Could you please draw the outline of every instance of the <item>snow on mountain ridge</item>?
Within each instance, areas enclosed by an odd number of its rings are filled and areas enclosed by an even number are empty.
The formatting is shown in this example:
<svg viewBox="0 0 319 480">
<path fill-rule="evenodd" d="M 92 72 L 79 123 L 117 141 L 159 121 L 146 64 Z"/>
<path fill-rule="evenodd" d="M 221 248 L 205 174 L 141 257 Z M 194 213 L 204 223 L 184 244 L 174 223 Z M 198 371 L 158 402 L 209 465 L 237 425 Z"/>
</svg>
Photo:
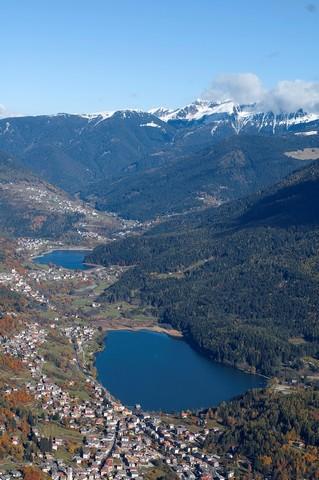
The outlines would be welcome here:
<svg viewBox="0 0 319 480">
<path fill-rule="evenodd" d="M 116 111 L 104 111 L 100 112 L 85 114 L 78 114 L 80 117 L 88 119 L 89 121 L 97 119 L 99 117 L 101 117 L 103 120 L 111 117 L 115 112 Z"/>
<path fill-rule="evenodd" d="M 149 110 L 149 113 L 159 117 L 161 120 L 166 122 L 170 120 L 188 120 L 186 121 L 201 120 L 203 117 L 208 116 L 222 114 L 231 115 L 237 111 L 243 116 L 250 114 L 253 107 L 253 105 L 242 106 L 238 105 L 231 100 L 227 100 L 223 102 L 210 102 L 198 99 L 198 100 L 181 108 L 174 109 L 170 109 L 162 107 Z M 247 112 L 243 109 L 247 109 Z"/>
<path fill-rule="evenodd" d="M 176 122 L 183 123 L 187 128 L 193 124 L 200 126 L 203 125 L 210 125 L 212 135 L 219 135 L 222 129 L 233 130 L 237 135 L 242 131 L 275 133 L 279 132 L 283 132 L 299 125 L 302 129 L 312 122 L 319 122 L 319 113 L 306 113 L 301 109 L 295 112 L 290 112 L 276 113 L 269 111 L 263 111 L 261 104 L 256 104 L 240 105 L 231 100 L 219 101 L 209 101 L 198 99 L 197 100 L 181 108 L 171 109 L 163 107 L 150 109 L 148 112 L 136 109 L 123 109 L 112 111 L 104 111 L 93 113 L 74 114 L 62 113 L 46 116 L 49 117 L 79 117 L 84 119 L 94 127 L 107 120 L 113 118 L 118 118 L 124 120 L 132 118 L 141 119 L 141 125 L 145 125 L 150 126 L 151 123 L 164 122 Z M 313 128 L 317 128 L 316 124 Z"/>
<path fill-rule="evenodd" d="M 267 112 L 262 111 L 261 106 L 254 104 L 244 105 L 240 105 L 230 100 L 222 102 L 210 102 L 203 100 L 196 100 L 195 102 L 179 109 L 171 110 L 163 107 L 150 110 L 150 112 L 165 122 L 173 121 L 198 122 L 213 124 L 211 132 L 213 136 L 222 126 L 229 125 L 238 135 L 242 129 L 251 127 L 257 129 L 259 132 L 266 129 L 272 131 L 273 135 L 279 128 L 288 130 L 295 125 L 306 124 L 319 120 L 319 114 L 313 113 L 306 113 L 301 109 L 295 112 L 285 112 L 281 113 Z"/>
</svg>

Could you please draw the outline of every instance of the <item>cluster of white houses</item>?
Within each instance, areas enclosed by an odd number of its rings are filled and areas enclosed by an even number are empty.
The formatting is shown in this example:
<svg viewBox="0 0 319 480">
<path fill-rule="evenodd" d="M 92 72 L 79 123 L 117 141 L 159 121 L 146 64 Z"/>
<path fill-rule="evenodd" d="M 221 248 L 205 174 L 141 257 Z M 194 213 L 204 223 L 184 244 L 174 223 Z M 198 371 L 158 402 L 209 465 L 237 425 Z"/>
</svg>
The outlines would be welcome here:
<svg viewBox="0 0 319 480">
<path fill-rule="evenodd" d="M 86 389 L 89 393 L 88 398 L 84 400 L 72 395 L 65 389 L 55 383 L 43 370 L 45 360 L 41 354 L 41 350 L 45 346 L 47 330 L 34 322 L 21 332 L 9 339 L 2 339 L 0 347 L 3 352 L 21 359 L 29 370 L 33 379 L 25 386 L 45 414 L 38 425 L 33 427 L 33 437 L 40 440 L 45 425 L 49 425 L 53 421 L 61 425 L 61 432 L 65 431 L 76 432 L 80 441 L 80 446 L 69 461 L 63 461 L 58 453 L 67 448 L 68 440 L 62 436 L 53 436 L 48 451 L 39 451 L 34 455 L 33 462 L 41 468 L 53 480 L 90 480 L 143 478 L 143 473 L 153 466 L 152 462 L 156 459 L 166 463 L 180 479 L 214 479 L 233 478 L 234 473 L 224 468 L 218 455 L 208 455 L 201 449 L 206 437 L 210 432 L 204 425 L 195 433 L 182 426 L 164 424 L 159 415 L 146 413 L 140 407 L 128 408 L 115 399 L 88 373 L 86 380 Z M 77 357 L 79 347 L 84 348 L 86 342 L 90 341 L 96 333 L 91 327 L 73 326 L 61 328 L 61 333 L 68 338 L 75 347 L 75 356 L 72 361 L 79 368 L 87 368 L 81 362 L 81 356 Z M 0 480 L 19 478 L 20 472 L 18 468 L 8 473 L 0 473 Z"/>
<path fill-rule="evenodd" d="M 18 253 L 23 252 L 30 253 L 34 253 L 39 251 L 42 250 L 49 245 L 50 241 L 46 239 L 40 239 L 42 238 L 37 239 L 26 237 L 22 237 L 17 240 L 17 245 L 16 252 Z"/>
<path fill-rule="evenodd" d="M 4 285 L 8 287 L 11 291 L 19 293 L 41 304 L 47 304 L 48 308 L 52 308 L 49 299 L 44 296 L 41 292 L 31 286 L 27 281 L 25 276 L 19 273 L 16 269 L 12 269 L 11 272 L 4 272 L 0 273 L 0 285 Z"/>
</svg>

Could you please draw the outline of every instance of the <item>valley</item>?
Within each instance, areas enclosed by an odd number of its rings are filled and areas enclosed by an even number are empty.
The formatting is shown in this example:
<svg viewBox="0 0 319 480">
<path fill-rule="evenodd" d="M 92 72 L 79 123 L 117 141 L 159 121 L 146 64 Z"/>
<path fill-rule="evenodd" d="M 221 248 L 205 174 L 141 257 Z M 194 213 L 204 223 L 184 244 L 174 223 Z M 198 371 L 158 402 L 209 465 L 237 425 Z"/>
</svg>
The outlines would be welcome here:
<svg viewBox="0 0 319 480">
<path fill-rule="evenodd" d="M 11 270 L 11 259 L 7 256 L 8 266 L 2 265 L 6 272 L 0 282 L 12 292 L 27 299 L 28 303 L 21 312 L 13 314 L 2 310 L 2 324 L 7 324 L 7 330 L 1 332 L 0 353 L 0 384 L 2 395 L 1 415 L 11 415 L 15 420 L 15 425 L 5 422 L 0 444 L 0 478 L 6 478 L 6 472 L 14 476 L 21 470 L 28 471 L 25 462 L 32 458 L 33 472 L 41 471 L 54 476 L 55 472 L 64 472 L 78 478 L 90 471 L 97 478 L 117 472 L 129 475 L 143 471 L 146 479 L 151 470 L 177 472 L 204 472 L 214 464 L 217 471 L 232 471 L 232 462 L 227 457 L 201 452 L 206 437 L 212 432 L 219 431 L 214 422 L 188 413 L 162 416 L 158 413 L 150 413 L 123 405 L 97 382 L 94 358 L 96 352 L 101 349 L 104 331 L 126 328 L 127 323 L 131 329 L 157 329 L 157 320 L 143 310 L 124 303 L 108 307 L 97 303 L 97 298 L 104 289 L 116 281 L 124 270 L 119 267 L 82 269 L 69 269 L 52 265 L 39 265 L 29 256 L 40 250 L 37 242 L 34 251 L 22 250 L 11 243 L 7 248 L 21 267 L 15 271 Z M 182 459 L 184 451 L 193 452 L 192 460 Z M 45 241 L 41 248 L 44 252 L 50 245 Z M 172 466 L 163 463 L 163 458 L 169 458 Z M 32 291 L 38 291 L 39 298 L 33 295 Z M 166 446 L 163 451 L 163 438 L 166 438 Z M 119 453 L 118 457 L 111 454 L 115 450 Z M 9 377 L 14 373 L 14 381 Z"/>
<path fill-rule="evenodd" d="M 13 0 L 1 3 L 0 190 L 0 480 L 319 480 L 319 117 L 318 30 L 319 0 L 275 0 L 183 1 L 115 0 L 73 1 Z"/>
<path fill-rule="evenodd" d="M 36 474 L 40 479 L 165 478 L 251 478 L 284 478 L 284 470 L 294 479 L 296 470 L 309 480 L 319 473 L 317 428 L 319 367 L 318 360 L 318 162 L 314 161 L 318 149 L 317 118 L 300 112 L 283 116 L 253 114 L 232 105 L 209 105 L 197 102 L 178 112 L 121 111 L 110 114 L 25 117 L 0 120 L 0 147 L 10 152 L 0 154 L 0 299 L 0 373 L 2 433 L 0 440 L 0 480 Z"/>
<path fill-rule="evenodd" d="M 15 158 L 26 168 L 42 179 L 89 202 L 100 211 L 112 212 L 128 219 L 145 220 L 202 207 L 201 197 L 211 196 L 217 204 L 244 196 L 275 183 L 293 171 L 301 167 L 299 158 L 287 157 L 284 152 L 315 148 L 318 144 L 317 127 L 319 123 L 318 116 L 301 111 L 282 114 L 255 111 L 253 105 L 237 105 L 233 102 L 210 103 L 203 101 L 197 101 L 171 113 L 166 109 L 155 109 L 148 112 L 137 110 L 123 110 L 81 115 L 61 114 L 57 115 L 0 119 L 0 149 Z M 302 161 L 313 161 L 312 156 Z"/>
<path fill-rule="evenodd" d="M 1 351 L 5 353 L 0 371 L 1 390 L 5 392 L 3 407 L 13 412 L 16 427 L 6 424 L 7 443 L 3 443 L 0 452 L 0 471 L 12 474 L 20 468 L 24 469 L 25 460 L 32 454 L 33 468 L 54 475 L 55 471 L 72 473 L 74 478 L 81 478 L 81 472 L 92 472 L 97 477 L 114 472 L 129 475 L 142 472 L 144 478 L 153 478 L 152 474 L 160 475 L 166 472 L 177 477 L 186 473 L 199 476 L 212 471 L 221 476 L 230 474 L 245 477 L 251 468 L 263 469 L 261 456 L 256 453 L 257 462 L 252 465 L 246 444 L 236 454 L 228 442 L 233 442 L 232 434 L 225 408 L 233 408 L 233 416 L 237 410 L 236 402 L 195 412 L 185 411 L 178 414 L 149 413 L 141 409 L 132 409 L 123 405 L 97 382 L 94 355 L 102 348 L 104 333 L 111 329 L 156 330 L 162 326 L 149 307 L 123 301 L 107 304 L 101 297 L 105 289 L 112 288 L 128 270 L 125 266 L 96 267 L 86 270 L 66 269 L 62 267 L 35 263 L 34 256 L 55 248 L 55 244 L 47 241 L 32 243 L 20 238 L 15 244 L 5 242 L 1 248 L 4 253 L 2 269 L 7 272 L 12 271 L 12 264 L 28 288 L 16 289 L 19 282 L 15 277 L 4 286 L 29 302 L 14 314 L 2 309 L 2 325 L 6 325 L 6 330 L 2 330 Z M 297 394 L 298 402 L 309 402 L 310 391 L 301 380 L 283 379 L 272 382 L 265 391 L 245 394 L 240 402 L 265 402 L 264 409 L 271 408 L 271 402 L 285 402 L 286 392 L 292 401 Z M 296 447 L 296 463 L 305 457 L 310 458 L 314 447 L 308 445 Z M 303 445 L 296 435 L 296 439 L 280 438 L 278 456 L 293 442 Z M 239 417 L 235 421 L 244 431 L 247 425 L 245 418 Z M 15 438 L 22 439 L 25 451 L 14 447 Z M 30 292 L 37 289 L 42 298 L 40 302 L 35 301 Z M 310 371 L 314 374 L 313 361 L 308 358 Z M 1 461 L 1 451 L 5 453 L 5 462 Z M 10 372 L 14 372 L 14 384 L 10 377 Z M 108 452 L 119 452 L 119 458 Z M 162 331 L 170 332 L 164 324 Z M 83 255 L 77 260 L 82 263 Z M 304 467 L 310 471 L 307 462 Z M 312 459 L 312 469 L 316 466 Z M 22 410 L 16 413 L 17 406 Z"/>
</svg>

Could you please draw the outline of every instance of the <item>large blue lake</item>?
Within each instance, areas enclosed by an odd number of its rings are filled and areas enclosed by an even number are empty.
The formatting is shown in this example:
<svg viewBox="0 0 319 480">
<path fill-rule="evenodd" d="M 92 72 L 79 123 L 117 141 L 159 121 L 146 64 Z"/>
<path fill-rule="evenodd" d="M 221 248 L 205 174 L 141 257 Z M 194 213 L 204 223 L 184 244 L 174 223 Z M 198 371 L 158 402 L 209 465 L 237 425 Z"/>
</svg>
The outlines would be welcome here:
<svg viewBox="0 0 319 480">
<path fill-rule="evenodd" d="M 88 253 L 88 250 L 54 250 L 35 258 L 33 262 L 40 264 L 52 264 L 69 269 L 73 269 L 84 270 L 91 268 L 90 266 L 83 263 L 85 257 Z"/>
<path fill-rule="evenodd" d="M 105 338 L 105 349 L 96 355 L 96 365 L 100 382 L 116 397 L 129 407 L 139 403 L 144 410 L 173 412 L 185 409 L 197 409 L 217 405 L 224 400 L 228 400 L 250 389 L 265 386 L 265 380 L 259 376 L 247 374 L 236 369 L 212 362 L 195 351 L 183 340 L 174 338 L 165 334 L 148 331 L 110 331 Z"/>
</svg>

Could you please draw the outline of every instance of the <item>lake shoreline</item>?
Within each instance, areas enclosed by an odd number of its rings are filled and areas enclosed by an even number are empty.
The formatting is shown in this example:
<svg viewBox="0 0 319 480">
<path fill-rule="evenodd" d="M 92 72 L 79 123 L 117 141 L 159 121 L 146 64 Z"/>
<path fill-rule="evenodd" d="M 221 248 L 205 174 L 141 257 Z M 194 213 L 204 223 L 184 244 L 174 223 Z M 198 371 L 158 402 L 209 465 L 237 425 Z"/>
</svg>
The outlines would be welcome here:
<svg viewBox="0 0 319 480">
<path fill-rule="evenodd" d="M 128 326 L 129 325 L 107 326 L 103 328 L 102 324 L 101 326 L 103 330 L 103 333 L 106 337 L 108 332 L 115 331 L 128 331 L 133 332 L 144 331 L 148 331 L 156 333 L 162 333 L 177 339 L 184 339 L 183 333 L 178 330 L 172 328 L 172 329 L 166 327 L 162 327 L 162 326 L 158 324 L 154 324 L 154 326 L 141 325 L 141 326 L 136 325 Z"/>
<path fill-rule="evenodd" d="M 157 333 L 165 334 L 173 338 L 185 341 L 192 349 L 205 358 L 214 363 L 231 368 L 233 368 L 248 375 L 254 375 L 263 378 L 269 382 L 272 377 L 267 376 L 258 372 L 253 372 L 240 366 L 225 362 L 220 362 L 212 358 L 209 353 L 202 349 L 191 339 L 186 335 L 183 334 L 183 332 L 173 328 L 162 327 L 160 324 L 156 324 L 153 326 L 140 326 L 134 325 L 130 326 L 125 324 L 121 324 L 123 325 L 113 326 L 115 325 L 103 327 L 101 324 L 102 329 L 102 333 L 104 340 L 105 340 L 109 332 L 119 331 L 136 332 L 146 331 Z"/>
<path fill-rule="evenodd" d="M 199 347 L 193 339 L 181 331 L 174 328 L 165 327 L 158 323 L 151 325 L 129 325 L 126 323 L 115 325 L 103 325 L 103 320 L 99 322 L 99 327 L 100 325 L 105 339 L 108 333 L 114 331 L 125 331 L 132 332 L 147 331 L 165 334 L 175 339 L 184 340 L 192 349 L 205 358 L 214 363 L 224 366 L 232 368 L 249 375 L 255 375 L 265 379 L 267 382 L 273 378 L 257 372 L 255 372 L 241 366 L 232 364 L 227 362 L 221 362 L 211 357 L 211 355 L 205 350 Z M 128 322 L 128 319 L 124 320 Z"/>
<path fill-rule="evenodd" d="M 92 252 L 92 248 L 88 247 L 80 247 L 78 248 L 74 246 L 75 247 L 61 247 L 55 248 L 53 247 L 42 252 L 30 256 L 29 259 L 32 263 L 38 264 L 38 265 L 43 263 L 37 263 L 36 260 L 57 252 Z M 105 267 L 98 264 L 91 263 L 82 261 L 84 262 L 81 263 L 86 267 L 86 270 L 100 269 Z M 62 266 L 60 265 L 54 265 L 58 268 L 63 268 L 70 269 L 67 267 Z"/>
<path fill-rule="evenodd" d="M 85 246 L 78 246 L 80 247 L 73 246 L 67 247 L 69 246 L 58 246 L 56 247 L 52 247 L 43 251 L 30 256 L 30 259 L 34 261 L 36 258 L 40 258 L 48 254 L 50 254 L 59 251 L 82 251 L 80 252 L 92 251 L 92 248 Z"/>
<path fill-rule="evenodd" d="M 228 367 L 233 368 L 249 375 L 255 375 L 263 378 L 267 380 L 267 384 L 271 379 L 272 377 L 267 376 L 257 371 L 252 371 L 247 368 L 244 367 L 239 365 L 235 365 L 229 362 L 225 361 L 222 362 L 217 360 L 213 358 L 212 357 L 209 351 L 205 349 L 200 347 L 190 336 L 185 335 L 183 337 L 188 344 L 196 351 L 205 358 L 211 361 L 212 362 Z"/>
</svg>

